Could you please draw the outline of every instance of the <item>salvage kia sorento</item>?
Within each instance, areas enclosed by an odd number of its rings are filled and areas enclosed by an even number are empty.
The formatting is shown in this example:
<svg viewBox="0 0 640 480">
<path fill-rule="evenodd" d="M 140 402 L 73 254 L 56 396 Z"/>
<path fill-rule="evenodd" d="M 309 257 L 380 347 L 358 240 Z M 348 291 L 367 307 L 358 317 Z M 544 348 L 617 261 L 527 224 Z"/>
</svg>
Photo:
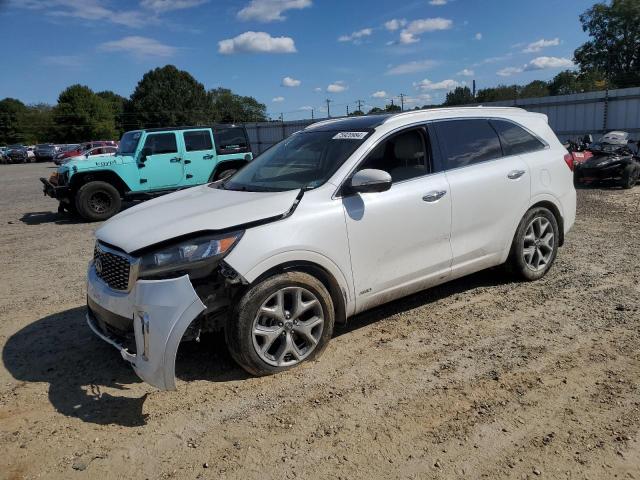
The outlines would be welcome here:
<svg viewBox="0 0 640 480">
<path fill-rule="evenodd" d="M 230 354 L 241 367 L 255 376 L 277 373 L 318 357 L 330 340 L 336 323 L 344 323 L 353 315 L 394 299 L 502 263 L 523 280 L 537 280 L 546 274 L 575 219 L 576 199 L 572 173 L 573 161 L 551 130 L 544 115 L 513 108 L 466 107 L 330 120 L 316 123 L 278 143 L 229 178 L 157 198 L 119 213 L 97 230 L 94 257 L 88 268 L 88 324 L 99 337 L 115 346 L 143 380 L 161 389 L 175 389 L 175 359 L 180 342 L 198 339 L 202 333 L 223 330 Z"/>
</svg>

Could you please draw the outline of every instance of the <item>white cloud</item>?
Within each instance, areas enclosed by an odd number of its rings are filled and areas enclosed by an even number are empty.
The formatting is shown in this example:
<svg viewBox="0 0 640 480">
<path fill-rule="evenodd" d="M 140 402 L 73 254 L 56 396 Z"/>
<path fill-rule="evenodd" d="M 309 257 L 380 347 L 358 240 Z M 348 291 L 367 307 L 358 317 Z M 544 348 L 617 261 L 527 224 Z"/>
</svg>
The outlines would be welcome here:
<svg viewBox="0 0 640 480">
<path fill-rule="evenodd" d="M 42 58 L 42 62 L 46 65 L 62 67 L 79 67 L 83 65 L 84 61 L 80 56 L 72 55 L 54 55 L 52 56 L 46 56 Z"/>
<path fill-rule="evenodd" d="M 131 54 L 135 56 L 144 57 L 154 56 L 159 57 L 171 57 L 177 52 L 177 48 L 159 42 L 151 38 L 139 36 L 128 36 L 119 40 L 111 41 L 103 43 L 99 46 L 99 50 L 115 52 L 120 51 Z"/>
<path fill-rule="evenodd" d="M 483 36 L 483 34 L 479 32 L 475 34 L 474 39 L 480 41 L 478 40 L 482 40 Z"/>
<path fill-rule="evenodd" d="M 288 76 L 287 76 L 283 78 L 282 82 L 282 86 L 287 87 L 293 88 L 294 87 L 298 87 L 301 85 L 301 81 Z"/>
<path fill-rule="evenodd" d="M 453 23 L 450 19 L 438 18 L 417 19 L 411 22 L 400 32 L 400 43 L 407 44 L 419 42 L 418 36 L 422 34 L 422 33 L 450 29 Z"/>
<path fill-rule="evenodd" d="M 309 111 L 314 110 L 314 107 L 310 106 L 306 105 L 308 106 L 301 106 L 299 110 L 305 111 Z"/>
<path fill-rule="evenodd" d="M 418 89 L 424 91 L 428 91 L 445 90 L 450 91 L 463 84 L 452 79 L 448 79 L 438 82 L 433 82 L 428 79 L 425 79 L 421 81 L 413 84 Z"/>
<path fill-rule="evenodd" d="M 320 87 L 315 87 L 314 90 L 314 92 L 318 93 L 322 92 L 323 89 Z"/>
<path fill-rule="evenodd" d="M 425 71 L 435 66 L 437 62 L 430 60 L 423 60 L 421 61 L 414 61 L 403 64 L 397 65 L 388 69 L 386 73 L 388 75 L 395 75 L 410 74 Z"/>
<path fill-rule="evenodd" d="M 44 10 L 46 15 L 57 17 L 63 17 L 76 18 L 89 21 L 103 21 L 130 27 L 139 27 L 156 20 L 146 12 L 135 10 L 118 10 L 107 8 L 102 0 L 22 0 L 20 1 L 12 2 L 12 6 L 36 10 Z"/>
<path fill-rule="evenodd" d="M 574 66 L 574 63 L 569 59 L 565 58 L 542 56 L 536 58 L 532 60 L 526 65 L 525 70 L 538 70 L 545 69 L 566 68 L 570 68 Z"/>
<path fill-rule="evenodd" d="M 545 48 L 552 46 L 557 46 L 561 44 L 559 38 L 555 38 L 550 40 L 542 39 L 532 43 L 528 44 L 526 48 L 523 51 L 523 53 L 533 53 L 538 52 Z"/>
<path fill-rule="evenodd" d="M 297 10 L 307 8 L 312 6 L 312 0 L 252 0 L 249 4 L 239 11 L 237 15 L 240 20 L 264 22 L 282 21 L 287 18 L 281 14 L 288 10 Z"/>
<path fill-rule="evenodd" d="M 297 52 L 293 38 L 287 37 L 272 37 L 268 33 L 249 31 L 230 39 L 226 39 L 218 42 L 218 52 L 226 55 L 240 53 L 293 53 Z"/>
<path fill-rule="evenodd" d="M 430 5 L 435 6 L 442 6 L 447 4 L 448 2 L 448 0 L 430 0 L 429 3 Z"/>
<path fill-rule="evenodd" d="M 210 0 L 142 0 L 139 4 L 143 7 L 157 12 L 165 12 L 169 11 L 186 9 L 196 7 L 208 2 Z"/>
<path fill-rule="evenodd" d="M 521 73 L 525 70 L 524 69 L 519 67 L 506 67 L 496 72 L 498 76 L 506 77 Z"/>
<path fill-rule="evenodd" d="M 407 22 L 406 19 L 395 19 L 394 17 L 394 19 L 387 21 L 384 25 L 387 30 L 391 31 L 395 31 L 399 29 L 400 28 L 405 26 Z"/>
<path fill-rule="evenodd" d="M 456 74 L 459 76 L 463 76 L 470 77 L 475 75 L 475 74 L 474 70 L 465 68 Z"/>
<path fill-rule="evenodd" d="M 381 91 L 377 91 L 372 94 L 371 97 L 376 98 L 385 98 L 388 96 L 386 91 L 380 90 Z"/>
<path fill-rule="evenodd" d="M 283 102 L 285 99 L 285 98 L 281 96 L 277 96 L 272 99 L 272 102 L 277 103 Z"/>
<path fill-rule="evenodd" d="M 365 28 L 354 32 L 349 35 L 344 35 L 339 37 L 338 40 L 340 42 L 348 42 L 353 41 L 354 43 L 358 43 L 358 41 L 364 37 L 369 36 L 374 32 L 371 28 Z"/>
<path fill-rule="evenodd" d="M 343 92 L 348 89 L 348 86 L 342 81 L 337 81 L 327 86 L 326 91 L 329 93 L 339 93 Z"/>
<path fill-rule="evenodd" d="M 575 66 L 571 60 L 567 58 L 542 56 L 534 59 L 528 63 L 521 67 L 507 67 L 502 69 L 497 72 L 497 75 L 505 77 L 510 76 L 527 71 L 531 71 L 547 69 L 570 68 Z"/>
</svg>

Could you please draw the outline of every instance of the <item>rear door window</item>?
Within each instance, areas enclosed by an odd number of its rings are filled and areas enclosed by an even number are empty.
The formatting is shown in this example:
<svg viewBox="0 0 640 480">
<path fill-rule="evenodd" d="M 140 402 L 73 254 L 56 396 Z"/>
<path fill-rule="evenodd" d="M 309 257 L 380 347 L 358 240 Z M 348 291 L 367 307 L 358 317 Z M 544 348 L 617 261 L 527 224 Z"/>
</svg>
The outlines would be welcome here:
<svg viewBox="0 0 640 480">
<path fill-rule="evenodd" d="M 443 151 L 444 161 L 444 168 L 448 170 L 472 165 L 478 163 L 502 157 L 502 151 L 500 141 L 496 132 L 487 119 L 462 119 L 436 122 L 435 127 L 440 145 Z"/>
<path fill-rule="evenodd" d="M 152 134 L 147 137 L 145 143 L 144 148 L 151 148 L 151 155 L 175 153 L 177 152 L 177 148 L 176 137 L 174 133 L 163 133 L 161 134 Z"/>
<path fill-rule="evenodd" d="M 183 133 L 185 146 L 187 152 L 198 151 L 212 150 L 213 146 L 210 132 L 207 129 L 202 131 L 186 131 Z"/>
<path fill-rule="evenodd" d="M 545 145 L 537 138 L 528 132 L 523 128 L 511 122 L 503 120 L 490 120 L 490 122 L 498 134 L 501 142 L 503 151 L 505 156 L 521 154 L 538 151 L 544 149 Z"/>
<path fill-rule="evenodd" d="M 232 127 L 214 131 L 214 136 L 217 152 L 220 154 L 241 153 L 250 151 L 246 135 L 244 129 L 239 127 Z"/>
</svg>

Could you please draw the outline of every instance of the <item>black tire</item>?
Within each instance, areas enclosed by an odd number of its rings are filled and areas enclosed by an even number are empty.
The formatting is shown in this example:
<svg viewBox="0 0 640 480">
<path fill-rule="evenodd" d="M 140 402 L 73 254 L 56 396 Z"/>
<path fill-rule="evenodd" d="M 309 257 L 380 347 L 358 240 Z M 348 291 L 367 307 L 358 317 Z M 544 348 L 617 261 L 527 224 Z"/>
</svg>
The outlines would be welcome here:
<svg viewBox="0 0 640 480">
<path fill-rule="evenodd" d="M 634 167 L 634 165 L 627 165 L 623 171 L 621 182 L 622 189 L 631 189 L 635 185 L 638 180 L 639 173 L 637 168 Z"/>
<path fill-rule="evenodd" d="M 102 221 L 107 219 L 119 212 L 121 207 L 121 199 L 120 194 L 114 186 L 106 182 L 100 181 L 93 181 L 84 185 L 76 192 L 75 199 L 75 206 L 80 216 L 89 221 Z"/>
<path fill-rule="evenodd" d="M 269 277 L 246 291 L 237 303 L 227 322 L 225 333 L 226 340 L 229 351 L 234 360 L 247 372 L 256 376 L 270 375 L 284 371 L 305 362 L 314 360 L 319 357 L 326 347 L 333 333 L 335 317 L 334 305 L 331 296 L 323 284 L 316 278 L 306 273 L 292 271 Z M 288 366 L 275 366 L 268 363 L 259 356 L 254 346 L 253 327 L 258 309 L 271 297 L 280 290 L 289 287 L 300 287 L 312 293 L 319 302 L 324 318 L 324 324 L 320 336 L 314 349 L 302 360 L 294 365 Z"/>
<path fill-rule="evenodd" d="M 212 180 L 215 181 L 221 180 L 229 177 L 237 172 L 239 170 L 232 168 L 228 168 L 230 169 L 225 169 L 215 172 L 214 176 Z"/>
<path fill-rule="evenodd" d="M 560 239 L 560 234 L 557 220 L 555 216 L 549 209 L 542 207 L 536 207 L 528 211 L 522 219 L 518 227 L 514 236 L 508 261 L 509 270 L 520 279 L 528 281 L 534 281 L 543 277 L 549 270 L 553 264 L 557 255 L 558 247 Z M 549 222 L 551 228 L 553 233 L 553 244 L 550 255 L 543 268 L 537 270 L 530 266 L 525 259 L 524 251 L 525 249 L 525 236 L 527 230 L 534 220 L 534 219 L 542 218 Z"/>
</svg>

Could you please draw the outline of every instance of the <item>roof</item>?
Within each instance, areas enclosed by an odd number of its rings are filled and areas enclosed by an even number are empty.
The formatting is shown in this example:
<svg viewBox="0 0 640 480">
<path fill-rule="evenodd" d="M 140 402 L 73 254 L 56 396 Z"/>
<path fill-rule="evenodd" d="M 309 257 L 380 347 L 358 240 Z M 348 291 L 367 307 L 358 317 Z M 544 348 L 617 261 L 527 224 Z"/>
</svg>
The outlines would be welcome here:
<svg viewBox="0 0 640 480">
<path fill-rule="evenodd" d="M 244 128 L 244 125 L 226 124 L 217 124 L 213 125 L 189 126 L 166 127 L 152 128 L 142 128 L 137 131 L 154 132 L 167 131 L 184 130 L 188 130 L 210 128 L 214 130 L 222 130 L 232 128 Z"/>
<path fill-rule="evenodd" d="M 305 130 L 332 131 L 337 131 L 367 129 L 374 129 L 385 124 L 433 120 L 442 118 L 461 117 L 471 117 L 486 116 L 495 117 L 516 115 L 521 116 L 545 116 L 541 114 L 514 107 L 486 107 L 481 106 L 449 107 L 415 110 L 394 114 L 372 115 L 336 118 L 315 123 L 308 126 Z"/>
</svg>

